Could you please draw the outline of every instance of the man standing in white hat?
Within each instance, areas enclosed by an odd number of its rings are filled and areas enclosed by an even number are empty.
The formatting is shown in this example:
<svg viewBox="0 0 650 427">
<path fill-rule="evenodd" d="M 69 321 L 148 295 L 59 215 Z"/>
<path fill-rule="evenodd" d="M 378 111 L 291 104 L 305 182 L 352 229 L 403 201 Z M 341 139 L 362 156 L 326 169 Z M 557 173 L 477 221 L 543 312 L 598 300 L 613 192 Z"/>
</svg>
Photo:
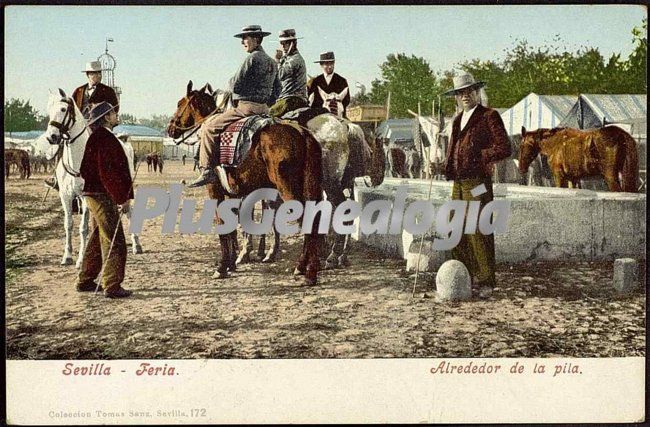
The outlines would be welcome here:
<svg viewBox="0 0 650 427">
<path fill-rule="evenodd" d="M 340 94 L 346 89 L 346 93 L 342 100 L 343 109 L 342 116 L 345 117 L 346 110 L 350 102 L 350 97 L 348 84 L 346 79 L 334 72 L 335 62 L 335 57 L 332 51 L 321 53 L 319 61 L 313 61 L 320 64 L 324 74 L 318 76 L 309 82 L 308 87 L 308 94 L 311 108 L 318 108 L 323 107 L 323 100 L 320 94 L 319 87 L 324 93 L 329 94 L 333 93 Z M 331 113 L 338 114 L 338 111 L 332 111 L 331 106 L 329 109 Z"/>
<path fill-rule="evenodd" d="M 228 125 L 242 118 L 255 115 L 269 114 L 269 106 L 275 102 L 280 92 L 280 83 L 278 77 L 277 65 L 273 59 L 267 55 L 261 45 L 263 38 L 271 34 L 266 32 L 258 25 L 249 25 L 233 37 L 241 38 L 241 44 L 249 54 L 235 75 L 230 80 L 230 87 L 234 108 L 227 110 L 221 114 L 216 114 L 207 119 L 201 126 L 200 131 L 199 164 L 201 175 L 187 187 L 198 187 L 217 181 L 218 177 L 214 169 L 217 165 L 219 153 L 219 136 Z"/>
<path fill-rule="evenodd" d="M 455 96 L 457 104 L 463 111 L 453 119 L 451 136 L 447 150 L 445 172 L 447 180 L 453 180 L 452 200 L 480 201 L 480 209 L 493 200 L 492 173 L 494 163 L 511 156 L 511 146 L 502 119 L 497 111 L 481 105 L 478 90 L 485 86 L 485 82 L 477 81 L 468 72 L 453 78 L 454 88 L 444 94 Z M 466 265 L 473 278 L 474 287 L 480 298 L 489 298 L 495 285 L 495 247 L 493 234 L 485 235 L 478 232 L 472 234 L 463 234 L 460 242 L 452 251 L 452 257 Z M 483 189 L 483 194 L 472 195 L 473 189 L 479 190 Z"/>
<path fill-rule="evenodd" d="M 269 113 L 271 116 L 280 117 L 289 112 L 304 107 L 308 107 L 306 83 L 307 83 L 306 65 L 304 60 L 298 51 L 297 44 L 298 38 L 294 29 L 287 29 L 279 32 L 279 39 L 282 49 L 277 51 L 276 58 L 278 62 L 278 75 L 281 86 L 281 89 L 278 101 L 270 108 Z"/>
<path fill-rule="evenodd" d="M 93 106 L 102 102 L 107 102 L 113 106 L 116 113 L 119 112 L 119 105 L 117 96 L 113 88 L 101 83 L 102 77 L 102 67 L 100 61 L 93 61 L 87 63 L 84 71 L 87 77 L 88 83 L 76 88 L 73 93 L 72 98 L 77 106 L 87 119 L 90 110 Z M 55 176 L 45 180 L 45 184 L 58 191 L 58 184 Z"/>
</svg>

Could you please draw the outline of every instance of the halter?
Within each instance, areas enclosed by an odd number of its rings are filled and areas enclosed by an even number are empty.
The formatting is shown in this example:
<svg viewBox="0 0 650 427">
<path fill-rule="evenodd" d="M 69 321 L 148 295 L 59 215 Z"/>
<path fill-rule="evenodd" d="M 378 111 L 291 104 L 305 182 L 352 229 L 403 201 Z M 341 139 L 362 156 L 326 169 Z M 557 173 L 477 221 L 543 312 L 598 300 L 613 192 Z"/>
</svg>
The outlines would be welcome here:
<svg viewBox="0 0 650 427">
<path fill-rule="evenodd" d="M 87 125 L 85 125 L 79 134 L 71 138 L 69 132 L 76 123 L 76 116 L 73 101 L 70 99 L 62 99 L 61 101 L 66 103 L 67 107 L 63 118 L 60 123 L 54 120 L 50 120 L 48 124 L 58 129 L 60 133 L 63 144 L 62 148 L 72 144 L 87 130 Z M 65 172 L 76 178 L 81 176 L 80 171 L 74 171 L 71 167 L 66 164 L 64 156 L 62 154 L 61 162 Z"/>
<path fill-rule="evenodd" d="M 226 97 L 222 103 L 222 105 L 217 105 L 213 110 L 200 120 L 193 125 L 189 126 L 177 126 L 175 123 L 174 125 L 178 130 L 182 131 L 186 131 L 190 130 L 192 131 L 185 135 L 178 141 L 175 140 L 176 145 L 179 145 L 184 142 L 190 137 L 196 133 L 203 122 L 220 110 L 226 103 L 228 98 Z M 191 104 L 196 94 L 197 93 L 193 93 L 188 99 L 187 103 L 178 115 L 178 117 L 182 117 L 186 110 Z"/>
</svg>

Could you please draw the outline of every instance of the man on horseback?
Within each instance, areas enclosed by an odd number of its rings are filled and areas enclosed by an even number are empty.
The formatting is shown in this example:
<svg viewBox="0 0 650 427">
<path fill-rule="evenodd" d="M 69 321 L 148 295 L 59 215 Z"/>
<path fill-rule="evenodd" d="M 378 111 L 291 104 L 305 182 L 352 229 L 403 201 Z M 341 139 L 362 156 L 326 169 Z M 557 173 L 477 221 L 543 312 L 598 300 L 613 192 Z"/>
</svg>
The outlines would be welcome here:
<svg viewBox="0 0 650 427">
<path fill-rule="evenodd" d="M 313 61 L 320 64 L 324 74 L 318 76 L 310 81 L 308 85 L 308 95 L 311 108 L 322 108 L 324 100 L 320 93 L 319 88 L 326 94 L 336 93 L 339 94 L 348 89 L 342 100 L 342 104 L 343 108 L 342 117 L 346 117 L 346 109 L 350 102 L 350 97 L 348 84 L 346 79 L 334 72 L 335 62 L 335 57 L 332 51 L 321 53 L 319 61 Z M 332 111 L 333 106 L 328 108 L 332 114 L 339 115 L 337 111 Z"/>
<path fill-rule="evenodd" d="M 296 33 L 294 29 L 287 29 L 279 32 L 279 39 L 282 49 L 277 51 L 276 58 L 278 62 L 278 75 L 281 86 L 280 94 L 278 101 L 269 109 L 269 114 L 274 117 L 281 117 L 285 114 L 291 111 L 308 106 L 306 85 L 307 83 L 306 66 L 304 60 L 298 51 Z"/>
<path fill-rule="evenodd" d="M 492 175 L 493 164 L 511 155 L 511 147 L 503 122 L 498 112 L 480 104 L 481 98 L 478 92 L 486 83 L 475 80 L 471 74 L 465 73 L 453 78 L 454 88 L 445 95 L 455 95 L 458 106 L 462 108 L 462 112 L 455 117 L 447 151 L 445 171 L 447 180 L 454 180 L 452 192 L 452 200 L 480 201 L 480 209 L 493 200 Z M 463 234 L 459 243 L 452 251 L 452 257 L 460 261 L 468 268 L 480 298 L 489 298 L 495 285 L 495 250 L 493 234 L 485 235 L 477 232 L 473 234 Z"/>
<path fill-rule="evenodd" d="M 92 61 L 87 63 L 84 71 L 87 77 L 88 83 L 76 88 L 73 93 L 72 98 L 77 106 L 87 119 L 91 108 L 96 104 L 103 102 L 108 102 L 115 108 L 115 112 L 119 113 L 119 105 L 117 96 L 113 88 L 101 83 L 103 69 L 100 61 Z M 55 176 L 45 180 L 46 185 L 58 191 L 58 183 Z"/>
<path fill-rule="evenodd" d="M 83 194 L 91 212 L 94 224 L 87 244 L 76 287 L 79 292 L 93 291 L 99 286 L 94 282 L 102 272 L 102 285 L 106 298 L 122 298 L 130 296 L 132 292 L 122 288 L 126 262 L 127 246 L 119 212 L 128 212 L 130 199 L 133 199 L 133 183 L 128 161 L 120 142 L 112 132 L 118 121 L 117 111 L 109 102 L 102 102 L 91 109 L 89 121 L 99 125 L 88 140 L 80 171 L 81 176 L 84 180 Z"/>
<path fill-rule="evenodd" d="M 277 65 L 273 59 L 267 55 L 261 45 L 263 38 L 271 34 L 263 31 L 259 25 L 251 25 L 243 28 L 241 33 L 237 33 L 234 37 L 241 38 L 243 47 L 249 54 L 236 74 L 230 79 L 230 87 L 234 108 L 227 110 L 221 114 L 213 115 L 203 123 L 200 130 L 199 165 L 202 174 L 187 187 L 199 187 L 217 181 L 218 177 L 214 169 L 217 165 L 219 153 L 219 136 L 228 125 L 240 119 L 250 116 L 268 114 L 270 105 L 274 103 L 280 93 Z"/>
</svg>

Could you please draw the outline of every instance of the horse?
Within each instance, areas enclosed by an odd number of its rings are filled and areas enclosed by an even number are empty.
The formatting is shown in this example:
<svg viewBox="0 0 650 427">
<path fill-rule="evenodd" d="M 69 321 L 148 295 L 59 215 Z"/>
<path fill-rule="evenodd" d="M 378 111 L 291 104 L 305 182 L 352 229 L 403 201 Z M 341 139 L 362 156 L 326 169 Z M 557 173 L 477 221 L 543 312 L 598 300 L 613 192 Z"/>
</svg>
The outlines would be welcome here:
<svg viewBox="0 0 650 427">
<path fill-rule="evenodd" d="M 522 127 L 522 141 L 519 159 L 519 171 L 524 177 L 530 164 L 540 153 L 546 155 L 556 186 L 567 188 L 570 181 L 574 187 L 579 187 L 580 178 L 599 175 L 603 177 L 610 191 L 637 192 L 639 168 L 638 157 L 635 140 L 621 128 L 614 126 L 609 126 L 585 131 L 569 128 L 541 129 L 527 133 Z"/>
<path fill-rule="evenodd" d="M 372 153 L 364 137 L 363 130 L 360 126 L 332 114 L 321 114 L 306 122 L 308 130 L 320 145 L 322 152 L 322 185 L 327 198 L 332 204 L 334 209 L 346 199 L 345 192 L 353 197 L 354 177 L 364 176 L 367 168 L 372 185 L 379 185 L 383 179 L 383 166 L 384 158 L 375 149 Z M 208 82 L 199 91 L 192 91 L 192 83 L 190 80 L 186 92 L 201 98 L 200 105 L 204 106 L 205 111 L 214 112 L 224 111 L 230 104 L 231 98 L 229 93 L 218 89 L 214 92 Z M 325 263 L 325 269 L 347 266 L 350 236 L 335 234 L 330 251 Z M 265 254 L 265 236 L 260 237 L 258 253 L 263 262 L 273 262 L 279 250 L 280 236 L 274 229 L 273 245 Z M 236 260 L 237 264 L 249 261 L 253 247 L 252 236 L 248 234 L 244 245 Z M 372 165 L 382 162 L 381 173 L 374 172 L 377 168 Z M 273 208 L 272 204 L 268 205 L 263 202 L 262 209 Z M 188 130 L 187 134 L 194 134 L 194 129 Z M 183 141 L 187 140 L 185 135 Z"/>
<path fill-rule="evenodd" d="M 410 143 L 402 144 L 389 142 L 386 146 L 387 170 L 386 176 L 406 178 L 420 178 L 422 170 L 422 159 L 414 143 Z"/>
<path fill-rule="evenodd" d="M 322 151 L 320 146 L 311 134 L 297 127 L 285 124 L 274 123 L 263 128 L 256 134 L 247 157 L 233 170 L 226 175 L 231 190 L 227 191 L 219 182 L 207 184 L 208 196 L 221 204 L 228 197 L 243 197 L 260 188 L 276 188 L 284 201 L 296 200 L 301 202 L 322 200 Z M 207 85 L 200 90 L 192 90 L 192 81 L 189 81 L 185 96 L 178 101 L 177 108 L 168 125 L 167 132 L 174 139 L 182 138 L 184 142 L 189 134 L 193 134 L 209 115 L 215 112 L 217 107 L 214 97 L 206 91 Z M 305 275 L 303 285 L 309 286 L 317 284 L 319 265 L 318 247 L 320 238 L 318 234 L 319 221 L 315 221 L 311 232 L 305 234 L 303 248 L 293 275 Z M 219 279 L 228 277 L 230 272 L 236 271 L 237 241 L 236 229 L 228 234 L 220 234 L 221 257 L 213 277 Z M 216 218 L 218 224 L 223 224 L 222 220 L 217 213 Z"/>
<path fill-rule="evenodd" d="M 320 96 L 323 101 L 322 107 L 326 109 L 331 113 L 340 118 L 344 117 L 343 116 L 344 109 L 342 101 L 347 95 L 349 91 L 347 87 L 339 93 L 334 92 L 327 94 L 322 88 L 318 87 L 319 92 Z"/>
<path fill-rule="evenodd" d="M 15 165 L 20 174 L 20 179 L 28 179 L 31 175 L 31 169 L 29 155 L 27 151 L 19 149 L 4 149 L 5 173 L 5 178 L 8 179 L 11 165 Z"/>
<path fill-rule="evenodd" d="M 38 140 L 49 143 L 48 147 L 42 150 L 49 161 L 61 150 L 61 158 L 56 167 L 55 171 L 59 187 L 59 195 L 64 213 L 64 225 L 66 235 L 64 253 L 62 258 L 61 265 L 72 265 L 72 256 L 73 200 L 80 200 L 80 244 L 76 267 L 80 268 L 82 263 L 88 235 L 89 210 L 84 196 L 82 196 L 84 181 L 79 172 L 87 141 L 91 133 L 82 114 L 72 99 L 66 95 L 63 90 L 59 89 L 59 97 L 50 94 L 48 104 L 49 123 L 46 131 Z M 127 157 L 132 177 L 134 177 L 133 150 L 130 144 L 121 141 Z M 133 253 L 142 253 L 142 248 L 137 235 L 131 234 Z M 126 218 L 131 218 L 128 212 Z M 130 148 L 130 153 L 126 151 Z"/>
</svg>

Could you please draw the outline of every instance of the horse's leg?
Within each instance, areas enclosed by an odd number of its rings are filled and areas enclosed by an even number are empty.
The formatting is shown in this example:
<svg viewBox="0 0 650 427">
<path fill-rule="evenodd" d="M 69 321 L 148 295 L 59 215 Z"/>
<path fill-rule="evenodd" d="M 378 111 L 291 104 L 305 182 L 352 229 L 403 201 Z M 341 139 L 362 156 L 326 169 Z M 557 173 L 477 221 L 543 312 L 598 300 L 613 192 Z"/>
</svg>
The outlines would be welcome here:
<svg viewBox="0 0 650 427">
<path fill-rule="evenodd" d="M 253 248 L 253 236 L 248 233 L 244 233 L 245 243 L 238 256 L 236 260 L 236 264 L 249 263 L 250 261 L 250 254 Z"/>
<path fill-rule="evenodd" d="M 262 260 L 263 263 L 271 263 L 276 261 L 277 255 L 279 251 L 280 241 L 280 235 L 278 231 L 273 226 L 273 243 L 270 249 L 266 253 L 266 254 Z M 275 210 L 280 206 L 281 202 L 272 202 L 268 205 Z M 260 245 L 260 247 L 266 247 L 261 245 Z"/>
<path fill-rule="evenodd" d="M 225 235 L 219 235 L 219 238 L 221 250 L 221 259 L 217 263 L 217 268 L 213 276 L 213 278 L 221 279 L 229 276 L 228 270 L 230 254 L 229 255 L 230 249 L 230 234 Z"/>
<path fill-rule="evenodd" d="M 332 269 L 338 267 L 338 258 L 342 255 L 346 236 L 335 233 L 331 250 L 325 262 L 325 269 Z M 334 212 L 336 209 L 345 199 L 343 192 L 339 185 L 329 183 L 326 187 L 326 192 L 328 200 L 332 202 L 332 211 Z"/>
<path fill-rule="evenodd" d="M 620 185 L 619 181 L 618 174 L 616 171 L 612 170 L 613 171 L 607 171 L 603 173 L 603 177 L 608 187 L 609 191 L 618 192 L 622 191 L 621 185 Z"/>
<path fill-rule="evenodd" d="M 81 199 L 81 211 L 80 228 L 79 232 L 80 236 L 80 241 L 78 257 L 76 264 L 76 268 L 80 269 L 82 264 L 88 237 L 89 231 L 89 219 L 90 213 L 86 201 L 83 196 Z"/>
<path fill-rule="evenodd" d="M 235 230 L 229 234 L 229 240 L 228 261 L 227 265 L 228 271 L 232 272 L 236 271 L 236 261 L 238 248 L 237 239 L 237 231 Z"/>
<path fill-rule="evenodd" d="M 143 250 L 140 242 L 139 235 L 131 232 L 132 252 L 134 254 L 142 254 Z M 129 210 L 125 215 L 130 224 L 131 216 L 131 210 Z"/>
<path fill-rule="evenodd" d="M 265 255 L 266 247 L 266 234 L 262 234 L 259 238 L 257 253 L 257 258 L 259 259 L 263 259 Z"/>
<path fill-rule="evenodd" d="M 73 226 L 72 205 L 73 201 L 71 195 L 68 199 L 63 193 L 60 197 L 62 204 L 64 212 L 64 216 L 65 240 L 65 245 L 63 257 L 60 265 L 72 265 L 72 232 Z"/>
</svg>

